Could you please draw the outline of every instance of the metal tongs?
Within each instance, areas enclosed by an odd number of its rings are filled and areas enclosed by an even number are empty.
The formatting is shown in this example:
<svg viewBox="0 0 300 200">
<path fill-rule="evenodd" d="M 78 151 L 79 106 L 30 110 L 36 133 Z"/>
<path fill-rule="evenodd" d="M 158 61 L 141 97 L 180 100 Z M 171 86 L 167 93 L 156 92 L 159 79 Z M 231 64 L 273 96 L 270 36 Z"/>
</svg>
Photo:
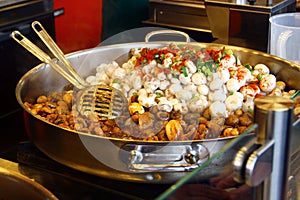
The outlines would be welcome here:
<svg viewBox="0 0 300 200">
<path fill-rule="evenodd" d="M 82 114 L 86 115 L 91 114 L 95 114 L 102 120 L 114 118 L 121 115 L 121 111 L 127 100 L 122 93 L 118 90 L 109 86 L 105 85 L 100 85 L 92 86 L 88 84 L 85 80 L 81 78 L 73 68 L 70 62 L 66 58 L 64 54 L 43 27 L 40 22 L 36 21 L 32 22 L 32 27 L 37 34 L 55 57 L 60 61 L 64 68 L 59 64 L 53 60 L 43 51 L 18 31 L 13 31 L 10 36 L 16 41 L 40 60 L 45 63 L 51 66 L 60 74 L 65 78 L 78 89 L 85 89 L 80 97 L 79 105 L 77 105 L 78 109 Z"/>
<path fill-rule="evenodd" d="M 28 39 L 18 31 L 13 31 L 11 35 L 13 39 L 23 46 L 23 47 L 29 51 L 41 61 L 50 65 L 59 73 L 77 88 L 82 89 L 88 87 L 89 85 L 76 73 L 71 64 L 66 58 L 64 54 L 61 50 L 56 44 L 40 23 L 41 22 L 35 21 L 32 23 L 32 27 L 37 34 L 48 48 L 55 57 L 64 65 L 65 69 L 64 69 L 47 55 L 47 54 L 34 44 Z"/>
</svg>

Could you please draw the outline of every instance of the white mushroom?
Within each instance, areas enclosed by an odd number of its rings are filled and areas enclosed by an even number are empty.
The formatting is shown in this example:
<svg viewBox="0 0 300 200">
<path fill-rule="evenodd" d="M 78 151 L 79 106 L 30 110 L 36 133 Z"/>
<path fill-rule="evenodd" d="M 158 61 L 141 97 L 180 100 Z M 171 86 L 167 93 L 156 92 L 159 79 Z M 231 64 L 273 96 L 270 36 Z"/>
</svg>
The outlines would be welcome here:
<svg viewBox="0 0 300 200">
<path fill-rule="evenodd" d="M 231 112 L 242 108 L 244 96 L 240 92 L 236 92 L 231 95 L 226 98 L 225 103 L 227 110 Z"/>
<path fill-rule="evenodd" d="M 161 81 L 168 79 L 167 78 L 166 74 L 163 72 L 161 72 L 157 74 L 157 78 Z"/>
<path fill-rule="evenodd" d="M 142 79 L 139 73 L 140 72 L 134 71 L 133 71 L 127 76 L 125 77 L 127 78 L 124 78 L 128 85 L 133 89 L 138 90 L 142 88 Z"/>
<path fill-rule="evenodd" d="M 156 65 L 156 63 L 154 60 L 155 63 L 153 63 L 153 60 L 151 63 L 146 65 L 142 67 L 142 70 L 143 74 L 150 74 Z"/>
<path fill-rule="evenodd" d="M 226 107 L 225 103 L 219 102 L 220 101 L 216 101 L 212 103 L 209 107 L 209 111 L 211 116 L 214 117 L 227 117 L 228 113 L 227 115 Z"/>
<path fill-rule="evenodd" d="M 171 84 L 169 87 L 169 92 L 174 95 L 175 93 L 182 90 L 183 89 L 181 84 Z"/>
<path fill-rule="evenodd" d="M 272 91 L 276 86 L 276 77 L 272 74 L 268 74 L 264 76 L 263 77 L 260 82 L 259 85 L 260 89 L 264 92 L 267 92 L 268 93 Z"/>
<path fill-rule="evenodd" d="M 250 84 L 248 85 L 242 86 L 240 89 L 240 91 L 243 95 L 245 98 L 253 98 L 262 91 L 260 89 L 256 84 Z"/>
<path fill-rule="evenodd" d="M 207 82 L 207 81 L 206 77 L 204 73 L 196 72 L 198 73 L 194 73 L 191 78 L 192 82 L 197 85 L 206 84 Z"/>
<path fill-rule="evenodd" d="M 159 110 L 163 110 L 167 112 L 171 112 L 173 108 L 172 102 L 170 101 L 165 97 L 161 97 L 157 99 L 159 100 L 158 105 Z"/>
<path fill-rule="evenodd" d="M 241 86 L 245 85 L 246 83 L 250 81 L 253 77 L 249 69 L 243 66 L 239 66 L 237 70 L 236 77 Z"/>
<path fill-rule="evenodd" d="M 189 110 L 187 104 L 184 102 L 179 102 L 181 103 L 174 104 L 173 107 L 175 111 L 179 111 L 180 113 L 184 114 L 188 113 Z"/>
<path fill-rule="evenodd" d="M 269 74 L 270 72 L 269 68 L 264 64 L 258 64 L 254 66 L 254 70 L 258 71 L 260 73 L 258 74 L 266 75 L 264 74 Z"/>
<path fill-rule="evenodd" d="M 150 81 L 143 82 L 145 83 L 143 84 L 145 89 L 149 92 L 153 92 L 159 88 L 161 82 L 156 78 L 154 78 Z"/>
<path fill-rule="evenodd" d="M 223 82 L 220 78 L 215 78 L 217 79 L 213 79 L 209 84 L 209 86 L 210 90 L 217 90 L 221 89 L 224 83 Z"/>
<path fill-rule="evenodd" d="M 226 93 L 225 95 L 224 91 L 220 90 L 216 90 L 208 94 L 208 97 L 211 102 L 217 101 L 224 102 L 226 98 Z"/>
<path fill-rule="evenodd" d="M 230 92 L 234 92 L 239 90 L 241 86 L 237 79 L 231 78 L 226 82 L 227 91 L 228 90 Z"/>
<path fill-rule="evenodd" d="M 104 63 L 100 64 L 100 65 L 96 67 L 96 72 L 99 73 L 104 73 L 109 65 Z"/>
<path fill-rule="evenodd" d="M 180 80 L 177 78 L 172 77 L 171 79 L 170 77 L 170 82 L 173 84 L 180 84 Z"/>
<path fill-rule="evenodd" d="M 165 53 L 165 58 L 162 62 L 162 64 L 164 68 L 168 68 L 173 62 L 172 60 L 173 54 L 169 53 L 167 53 L 166 55 Z"/>
<path fill-rule="evenodd" d="M 200 84 L 202 85 L 198 85 L 197 90 L 199 94 L 204 95 L 208 95 L 209 91 L 209 89 L 207 85 L 205 84 Z"/>
<path fill-rule="evenodd" d="M 218 68 L 217 71 L 218 71 L 220 75 L 220 79 L 224 82 L 222 83 L 226 83 L 230 78 L 230 74 L 228 69 L 226 69 Z"/>
<path fill-rule="evenodd" d="M 191 82 L 189 83 L 183 87 L 183 90 L 189 91 L 193 93 L 197 93 L 197 86 Z"/>
<path fill-rule="evenodd" d="M 163 90 L 167 89 L 167 88 L 170 84 L 171 83 L 167 80 L 162 80 L 161 82 L 160 80 L 159 89 Z"/>
<path fill-rule="evenodd" d="M 270 96 L 282 96 L 282 92 L 279 88 L 275 88 L 267 95 Z"/>
<path fill-rule="evenodd" d="M 117 67 L 111 75 L 111 78 L 114 79 L 121 79 L 121 80 L 125 77 L 126 73 L 126 70 L 120 67 Z"/>
<path fill-rule="evenodd" d="M 106 68 L 105 72 L 110 78 L 114 72 L 117 68 L 119 68 L 118 64 L 117 63 L 113 61 L 113 62 L 109 64 Z"/>
<path fill-rule="evenodd" d="M 254 107 L 254 98 L 249 98 L 244 102 L 243 103 L 242 110 L 245 112 L 253 111 Z"/>
<path fill-rule="evenodd" d="M 157 105 L 156 100 L 155 102 L 156 94 L 150 93 L 142 93 L 142 95 L 139 95 L 138 100 L 138 102 L 142 105 L 147 108 L 149 108 L 155 105 Z"/>
<path fill-rule="evenodd" d="M 185 85 L 191 82 L 191 74 L 188 74 L 188 76 L 183 75 L 185 74 L 180 74 L 179 76 L 179 80 L 181 83 L 181 84 Z"/>
<path fill-rule="evenodd" d="M 102 73 L 98 72 L 96 74 L 96 81 L 101 82 L 102 82 L 108 85 L 110 83 L 110 79 L 107 75 L 106 73 L 100 72 Z"/>
<path fill-rule="evenodd" d="M 194 94 L 190 91 L 186 90 L 181 89 L 183 90 L 176 91 L 175 93 L 175 97 L 181 100 L 182 100 L 186 101 L 191 99 L 193 95 Z"/>
<path fill-rule="evenodd" d="M 186 60 L 184 63 L 187 68 L 189 73 L 195 73 L 197 70 L 197 68 L 195 64 L 190 60 Z"/>
<path fill-rule="evenodd" d="M 236 59 L 234 55 L 229 55 L 231 56 L 227 56 L 220 61 L 220 67 L 223 68 L 228 69 L 234 67 L 236 63 Z"/>
<path fill-rule="evenodd" d="M 128 72 L 133 71 L 134 67 L 134 64 L 131 62 L 127 62 L 122 64 L 122 68 L 126 70 Z"/>
<path fill-rule="evenodd" d="M 201 113 L 207 108 L 209 104 L 206 97 L 203 95 L 199 95 L 199 96 L 194 98 L 189 102 L 188 107 L 192 112 L 196 112 Z"/>
</svg>

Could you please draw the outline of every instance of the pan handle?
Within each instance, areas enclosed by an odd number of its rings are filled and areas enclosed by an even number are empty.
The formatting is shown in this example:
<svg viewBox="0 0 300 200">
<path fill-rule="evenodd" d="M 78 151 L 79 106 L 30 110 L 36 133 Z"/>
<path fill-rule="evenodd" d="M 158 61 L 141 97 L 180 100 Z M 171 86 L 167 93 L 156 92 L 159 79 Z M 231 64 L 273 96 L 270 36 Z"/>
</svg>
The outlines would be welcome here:
<svg viewBox="0 0 300 200">
<path fill-rule="evenodd" d="M 189 35 L 184 32 L 180 31 L 172 30 L 159 30 L 155 31 L 152 31 L 148 33 L 145 37 L 145 42 L 149 42 L 150 38 L 155 35 L 163 35 L 161 34 L 168 35 L 180 35 L 184 37 L 185 37 L 186 41 L 186 42 L 190 42 L 190 38 Z"/>
<path fill-rule="evenodd" d="M 190 171 L 196 168 L 201 164 L 206 161 L 210 158 L 210 153 L 206 147 L 198 143 L 193 143 L 188 145 L 156 145 L 146 145 L 126 144 L 122 149 L 123 154 L 120 154 L 120 159 L 127 163 L 129 171 L 144 172 L 154 172 L 186 171 Z M 127 154 L 123 152 L 130 152 Z"/>
</svg>

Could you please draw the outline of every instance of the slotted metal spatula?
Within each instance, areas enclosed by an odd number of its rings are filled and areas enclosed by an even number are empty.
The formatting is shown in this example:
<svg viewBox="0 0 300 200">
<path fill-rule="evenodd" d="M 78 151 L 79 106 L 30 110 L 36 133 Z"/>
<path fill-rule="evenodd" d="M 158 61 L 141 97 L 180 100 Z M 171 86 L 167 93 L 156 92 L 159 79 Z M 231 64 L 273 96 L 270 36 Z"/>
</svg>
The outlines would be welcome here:
<svg viewBox="0 0 300 200">
<path fill-rule="evenodd" d="M 51 59 L 49 55 L 48 55 L 18 31 L 13 31 L 11 35 L 13 39 L 23 46 L 26 49 L 43 62 L 48 64 L 77 88 L 83 90 L 77 105 L 78 110 L 81 114 L 86 115 L 93 114 L 97 115 L 100 120 L 112 119 L 117 117 L 121 115 L 123 107 L 127 105 L 127 101 L 126 97 L 122 93 L 122 92 L 112 87 L 103 84 L 92 86 L 87 84 L 85 80 L 81 78 L 73 68 L 70 62 L 66 58 L 64 54 L 43 27 L 37 20 L 32 23 L 32 27 L 37 34 L 49 49 L 54 56 L 61 62 L 61 65 Z"/>
<path fill-rule="evenodd" d="M 111 87 L 104 85 L 99 85 L 94 87 L 90 87 L 84 90 L 82 95 L 80 96 L 78 109 L 81 114 L 86 115 L 93 113 L 97 114 L 98 117 L 103 120 L 106 119 L 110 119 L 118 117 L 122 113 L 122 109 L 126 102 L 125 98 L 121 92 Z"/>
</svg>

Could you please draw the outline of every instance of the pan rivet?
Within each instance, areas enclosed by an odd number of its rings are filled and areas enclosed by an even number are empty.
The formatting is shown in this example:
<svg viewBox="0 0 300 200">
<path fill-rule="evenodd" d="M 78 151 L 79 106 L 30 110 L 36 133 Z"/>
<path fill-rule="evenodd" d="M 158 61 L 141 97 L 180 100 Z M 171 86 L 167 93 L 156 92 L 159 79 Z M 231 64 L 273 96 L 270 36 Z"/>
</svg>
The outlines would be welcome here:
<svg viewBox="0 0 300 200">
<path fill-rule="evenodd" d="M 185 155 L 184 156 L 185 161 L 190 164 L 194 164 L 198 162 L 199 158 L 199 154 L 194 150 L 191 150 L 187 149 L 187 151 Z"/>
</svg>

